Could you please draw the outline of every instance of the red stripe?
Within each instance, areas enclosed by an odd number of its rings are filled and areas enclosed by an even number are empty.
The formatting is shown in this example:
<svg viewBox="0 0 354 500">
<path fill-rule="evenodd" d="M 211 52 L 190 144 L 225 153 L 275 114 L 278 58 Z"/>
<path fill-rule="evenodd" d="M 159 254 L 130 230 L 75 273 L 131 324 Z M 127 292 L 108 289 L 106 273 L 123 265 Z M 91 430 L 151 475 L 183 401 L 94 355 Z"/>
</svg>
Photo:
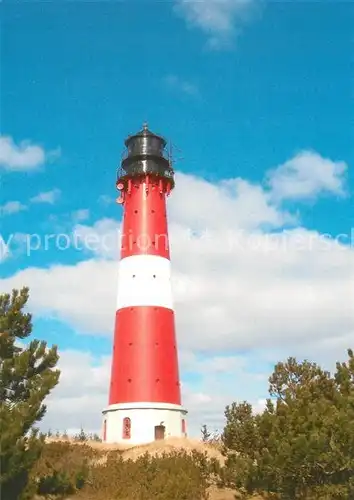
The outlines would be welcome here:
<svg viewBox="0 0 354 500">
<path fill-rule="evenodd" d="M 166 208 L 166 194 L 160 193 L 157 181 L 151 181 L 148 187 L 148 192 L 145 191 L 146 185 L 136 180 L 137 184 L 132 184 L 131 193 L 125 192 L 123 231 L 121 245 L 121 258 L 140 254 L 158 255 L 169 259 L 169 249 L 168 230 Z"/>
<path fill-rule="evenodd" d="M 178 363 L 178 357 L 176 343 L 174 314 L 172 310 L 162 307 L 138 306 L 129 308 L 124 308 L 117 310 L 114 343 L 109 404 L 145 402 L 167 403 L 181 405 Z"/>
</svg>

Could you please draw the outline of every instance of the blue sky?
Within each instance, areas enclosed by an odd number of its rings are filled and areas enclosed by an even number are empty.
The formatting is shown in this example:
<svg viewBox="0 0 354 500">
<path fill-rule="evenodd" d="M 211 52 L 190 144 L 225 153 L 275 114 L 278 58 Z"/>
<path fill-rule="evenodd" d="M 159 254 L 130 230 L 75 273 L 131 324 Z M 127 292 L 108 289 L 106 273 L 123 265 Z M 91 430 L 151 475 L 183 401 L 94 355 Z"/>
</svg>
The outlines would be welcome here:
<svg viewBox="0 0 354 500">
<path fill-rule="evenodd" d="M 298 217 L 290 226 L 305 232 L 349 234 L 352 223 L 353 107 L 353 5 L 345 2 L 246 2 L 243 8 L 228 0 L 222 3 L 142 2 L 6 2 L 2 7 L 2 100 L 1 135 L 13 141 L 0 158 L 4 172 L 1 177 L 2 239 L 14 234 L 12 253 L 1 264 L 2 289 L 26 280 L 34 290 L 35 333 L 69 352 L 91 353 L 91 361 L 84 360 L 86 375 L 92 367 L 109 364 L 111 337 L 106 326 L 111 320 L 113 329 L 114 306 L 106 305 L 104 326 L 98 321 L 91 330 L 81 316 L 95 305 L 83 296 L 75 311 L 46 284 L 53 265 L 65 266 L 55 274 L 59 281 L 78 264 L 96 265 L 101 256 L 72 249 L 61 251 L 53 246 L 26 254 L 23 234 L 71 233 L 79 222 L 89 231 L 110 231 L 121 218 L 121 210 L 115 203 L 115 178 L 125 136 L 138 130 L 146 119 L 153 130 L 162 134 L 178 148 L 176 168 L 182 177 L 171 200 L 171 222 L 177 230 L 197 227 L 201 220 L 217 232 L 213 217 L 223 196 L 222 180 L 241 179 L 260 191 L 281 218 L 286 211 Z M 267 394 L 263 373 L 268 373 L 278 354 L 289 354 L 284 337 L 264 346 L 245 319 L 232 318 L 235 332 L 225 325 L 225 343 L 217 348 L 215 342 L 204 348 L 185 341 L 193 325 L 181 319 L 181 345 L 187 397 L 191 407 L 219 390 L 205 374 L 215 369 L 223 386 L 219 356 L 231 356 L 225 399 L 248 397 L 256 402 Z M 316 277 L 308 273 L 310 259 L 301 260 L 304 290 L 323 286 L 323 274 L 333 263 L 333 270 L 342 265 L 340 272 L 333 273 L 333 290 L 349 290 L 352 249 L 348 247 L 339 256 L 313 257 L 315 263 L 322 262 Z M 265 183 L 270 173 L 303 152 L 318 155 L 316 166 L 314 157 L 307 156 L 305 167 L 293 179 L 285 167 L 291 186 L 310 186 L 311 193 L 275 196 L 275 189 Z M 233 230 L 237 226 L 249 229 L 248 221 L 265 211 L 253 209 L 253 190 L 243 198 L 239 187 L 217 222 Z M 20 151 L 22 140 L 40 148 L 46 158 L 35 168 L 28 163 L 19 168 L 9 151 Z M 193 252 L 187 245 L 182 249 L 176 244 L 176 274 L 194 286 L 198 279 L 181 262 Z M 201 282 L 226 262 L 215 250 L 204 260 L 199 255 Z M 270 273 L 269 295 L 276 297 L 278 283 L 283 283 L 293 271 L 285 263 Z M 354 328 L 348 311 L 347 322 L 339 321 L 337 335 L 352 341 Z M 312 307 L 311 297 L 295 314 L 311 317 L 320 316 L 321 304 Z M 177 311 L 188 316 L 194 295 L 184 302 L 177 293 Z M 233 389 L 239 385 L 241 365 L 251 379 L 245 390 Z M 82 268 L 88 286 L 97 288 L 93 281 L 101 276 L 98 267 L 93 277 Z M 236 254 L 229 254 L 236 284 L 239 280 Z M 101 408 L 96 407 L 86 425 L 96 426 Z M 254 332 L 254 345 L 243 341 L 233 344 L 230 338 L 245 338 Z M 344 314 L 328 301 L 333 316 L 330 325 Z M 212 293 L 197 309 L 203 315 L 212 301 Z M 7 202 L 19 201 L 23 209 L 5 210 Z M 257 290 L 260 272 L 246 279 Z M 64 382 L 56 401 L 68 397 Z M 220 309 L 223 320 L 231 315 L 222 302 Z M 103 265 L 114 264 L 114 256 L 103 256 Z M 256 381 L 250 375 L 256 364 L 261 372 Z M 230 286 L 230 301 L 242 293 Z M 276 232 L 283 231 L 285 221 L 272 225 Z M 224 287 L 223 277 L 214 272 L 220 288 Z M 221 411 L 224 400 L 209 404 Z M 288 315 L 284 320 L 285 328 L 293 318 L 285 305 Z M 273 313 L 267 329 L 276 330 Z M 104 382 L 97 401 L 106 398 Z M 191 418 L 198 423 L 201 419 L 196 408 Z M 322 360 L 333 362 L 326 348 Z M 37 292 L 35 283 L 43 283 L 43 294 Z M 113 280 L 106 289 L 115 293 Z M 102 270 L 102 297 L 106 292 Z M 241 225 L 234 221 L 244 212 Z M 310 346 L 298 355 L 312 353 Z M 295 335 L 289 343 L 298 347 Z M 200 333 L 207 315 L 200 320 Z M 77 283 L 74 275 L 67 283 Z M 248 316 L 250 324 L 253 314 L 251 308 Z"/>
</svg>

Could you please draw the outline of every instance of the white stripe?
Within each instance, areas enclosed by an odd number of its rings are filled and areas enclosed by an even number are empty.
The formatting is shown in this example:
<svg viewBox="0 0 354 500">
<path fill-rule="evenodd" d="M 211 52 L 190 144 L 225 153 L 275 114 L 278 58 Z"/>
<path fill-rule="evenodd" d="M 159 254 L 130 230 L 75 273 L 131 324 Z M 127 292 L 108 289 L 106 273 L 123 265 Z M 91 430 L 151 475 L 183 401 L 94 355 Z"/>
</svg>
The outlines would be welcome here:
<svg viewBox="0 0 354 500">
<path fill-rule="evenodd" d="M 168 403 L 146 402 L 135 402 L 133 403 L 123 403 L 113 404 L 104 409 L 103 412 L 114 411 L 119 410 L 142 409 L 157 409 L 181 411 L 187 413 L 187 411 L 180 405 Z"/>
<path fill-rule="evenodd" d="M 155 426 L 163 425 L 165 428 L 165 439 L 173 437 L 182 438 L 187 436 L 182 430 L 182 420 L 186 420 L 186 412 L 182 407 L 176 408 L 169 408 L 167 404 L 159 407 L 154 403 L 150 403 L 151 406 L 135 408 L 128 404 L 123 405 L 119 408 L 114 408 L 113 405 L 103 411 L 103 417 L 106 422 L 106 443 L 117 443 L 129 445 L 146 444 L 155 441 Z M 125 418 L 130 418 L 131 430 L 130 439 L 123 439 L 123 422 Z"/>
<path fill-rule="evenodd" d="M 125 307 L 144 306 L 158 306 L 173 309 L 173 305 L 171 281 L 171 264 L 169 259 L 153 255 L 136 255 L 124 258 L 119 263 L 118 281 L 117 310 Z"/>
</svg>

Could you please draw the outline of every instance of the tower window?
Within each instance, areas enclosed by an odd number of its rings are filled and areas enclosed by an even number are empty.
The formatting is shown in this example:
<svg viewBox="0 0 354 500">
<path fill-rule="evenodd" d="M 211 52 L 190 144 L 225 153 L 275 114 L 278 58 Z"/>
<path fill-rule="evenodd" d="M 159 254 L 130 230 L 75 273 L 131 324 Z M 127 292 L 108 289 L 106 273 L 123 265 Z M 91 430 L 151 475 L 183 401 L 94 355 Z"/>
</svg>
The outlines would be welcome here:
<svg viewBox="0 0 354 500">
<path fill-rule="evenodd" d="M 130 418 L 126 417 L 123 420 L 123 431 L 122 435 L 123 439 L 130 439 L 131 437 L 131 422 Z"/>
<path fill-rule="evenodd" d="M 186 432 L 186 424 L 185 419 L 182 419 L 182 433 L 185 434 Z"/>
<path fill-rule="evenodd" d="M 104 443 L 106 441 L 107 431 L 107 423 L 106 418 L 103 423 L 103 439 Z"/>
</svg>

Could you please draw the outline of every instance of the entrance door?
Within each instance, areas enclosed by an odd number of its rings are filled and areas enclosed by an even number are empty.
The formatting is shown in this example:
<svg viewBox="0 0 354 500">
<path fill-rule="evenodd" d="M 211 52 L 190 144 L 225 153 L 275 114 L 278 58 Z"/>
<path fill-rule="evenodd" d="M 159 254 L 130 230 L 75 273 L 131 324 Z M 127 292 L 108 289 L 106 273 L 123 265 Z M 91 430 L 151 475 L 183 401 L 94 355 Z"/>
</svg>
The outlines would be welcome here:
<svg viewBox="0 0 354 500">
<path fill-rule="evenodd" d="M 155 426 L 155 440 L 163 440 L 165 437 L 165 426 L 161 425 L 157 425 L 159 426 Z"/>
</svg>

